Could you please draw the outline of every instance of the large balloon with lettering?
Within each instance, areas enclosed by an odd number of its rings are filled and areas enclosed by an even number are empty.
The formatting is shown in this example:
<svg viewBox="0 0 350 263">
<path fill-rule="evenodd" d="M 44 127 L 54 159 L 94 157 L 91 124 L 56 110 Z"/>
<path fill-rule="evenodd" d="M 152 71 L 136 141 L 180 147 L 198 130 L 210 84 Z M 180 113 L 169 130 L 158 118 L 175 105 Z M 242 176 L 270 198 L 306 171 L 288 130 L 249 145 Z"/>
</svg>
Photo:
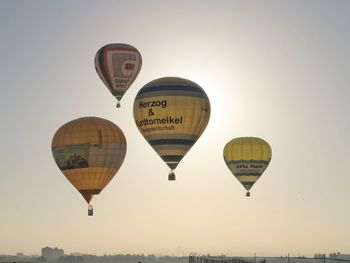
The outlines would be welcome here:
<svg viewBox="0 0 350 263">
<path fill-rule="evenodd" d="M 121 129 L 113 123 L 107 120 L 96 117 L 83 117 L 71 121 L 65 124 L 58 129 L 52 139 L 52 153 L 55 161 L 58 167 L 71 184 L 79 191 L 89 205 L 93 195 L 99 194 L 113 178 L 121 166 L 125 157 L 127 145 L 125 137 Z"/>
<path fill-rule="evenodd" d="M 135 122 L 140 132 L 151 146 L 168 166 L 171 170 L 169 174 L 169 180 L 175 180 L 175 175 L 174 170 L 185 155 L 195 143 L 204 131 L 208 123 L 210 116 L 210 102 L 204 90 L 197 84 L 189 80 L 176 77 L 166 77 L 154 80 L 143 86 L 136 96 L 134 103 L 133 113 Z"/>
<path fill-rule="evenodd" d="M 134 47 L 130 45 L 126 44 L 119 43 L 117 44 L 109 44 L 104 46 L 97 51 L 95 58 L 95 67 L 98 74 L 101 79 L 113 95 L 118 101 L 117 107 L 120 108 L 120 101 L 124 94 L 136 78 L 141 68 L 142 64 L 142 58 L 140 52 Z"/>
<path fill-rule="evenodd" d="M 229 169 L 247 191 L 246 196 L 250 196 L 250 190 L 255 183 L 260 177 L 263 173 L 269 164 L 271 159 L 272 153 L 271 148 L 267 142 L 260 138 L 254 137 L 242 137 L 240 138 L 236 138 L 227 143 L 223 150 L 223 154 L 225 162 Z"/>
</svg>

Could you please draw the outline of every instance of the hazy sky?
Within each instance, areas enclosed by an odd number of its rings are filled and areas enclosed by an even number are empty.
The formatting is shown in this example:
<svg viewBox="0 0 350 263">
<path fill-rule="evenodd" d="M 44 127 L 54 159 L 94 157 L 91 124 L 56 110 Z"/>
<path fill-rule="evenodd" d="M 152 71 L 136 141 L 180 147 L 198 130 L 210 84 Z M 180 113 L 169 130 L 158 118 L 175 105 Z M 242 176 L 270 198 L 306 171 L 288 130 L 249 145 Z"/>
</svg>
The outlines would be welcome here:
<svg viewBox="0 0 350 263">
<path fill-rule="evenodd" d="M 99 254 L 138 253 L 187 254 L 191 252 L 251 256 L 256 252 L 272 256 L 301 254 L 311 256 L 315 253 L 350 252 L 350 176 L 349 172 L 350 142 L 350 51 L 350 0 L 241 1 L 227 0 L 80 1 L 19 1 L 1 0 L 0 5 L 0 70 L 1 162 L 0 189 L 0 254 L 13 254 L 19 251 L 29 254 L 40 254 L 43 246 L 64 248 L 66 253 L 75 252 Z M 210 98 L 212 113 L 207 129 L 176 169 L 177 181 L 168 182 L 168 168 L 140 134 L 133 120 L 132 107 L 135 96 L 141 87 L 153 79 L 166 76 L 186 77 L 201 86 Z M 88 217 L 86 202 L 61 173 L 52 158 L 51 141 L 56 130 L 64 123 L 82 116 L 97 116 L 113 121 L 125 132 L 128 145 L 126 158 L 117 175 L 100 195 L 93 197 L 94 217 Z M 96 74 L 93 59 L 97 50 L 107 43 L 129 43 L 142 53 L 143 66 L 138 77 L 121 101 L 122 109 L 115 109 L 116 101 Z M 272 148 L 272 161 L 262 177 L 253 187 L 250 198 L 245 198 L 245 190 L 227 168 L 222 156 L 223 147 L 230 139 L 241 136 L 258 136 L 269 142 Z"/>
</svg>

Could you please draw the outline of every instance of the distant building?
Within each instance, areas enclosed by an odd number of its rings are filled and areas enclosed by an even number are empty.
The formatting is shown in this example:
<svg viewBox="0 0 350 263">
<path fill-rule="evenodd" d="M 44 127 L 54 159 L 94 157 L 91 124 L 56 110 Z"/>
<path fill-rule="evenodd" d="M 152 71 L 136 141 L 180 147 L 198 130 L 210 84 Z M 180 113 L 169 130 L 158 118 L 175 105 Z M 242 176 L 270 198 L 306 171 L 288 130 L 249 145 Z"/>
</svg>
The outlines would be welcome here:
<svg viewBox="0 0 350 263">
<path fill-rule="evenodd" d="M 62 249 L 58 249 L 56 246 L 55 248 L 45 247 L 46 248 L 42 248 L 42 257 L 43 257 L 47 259 L 56 259 L 63 256 L 64 254 L 64 250 Z"/>
<path fill-rule="evenodd" d="M 24 257 L 24 254 L 21 252 L 19 252 L 15 255 L 18 257 Z"/>
</svg>

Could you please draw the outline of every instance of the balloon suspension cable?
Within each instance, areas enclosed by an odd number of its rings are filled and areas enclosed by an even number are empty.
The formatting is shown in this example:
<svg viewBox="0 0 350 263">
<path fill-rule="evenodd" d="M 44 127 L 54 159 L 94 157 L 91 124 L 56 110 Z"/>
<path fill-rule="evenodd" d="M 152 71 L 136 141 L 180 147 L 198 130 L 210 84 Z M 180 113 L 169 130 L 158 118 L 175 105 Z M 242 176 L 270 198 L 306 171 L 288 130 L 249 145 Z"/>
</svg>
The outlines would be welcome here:
<svg viewBox="0 0 350 263">
<path fill-rule="evenodd" d="M 176 179 L 175 173 L 174 170 L 172 170 L 169 172 L 168 179 L 170 181 L 175 181 Z"/>
<path fill-rule="evenodd" d="M 88 216 L 93 216 L 93 206 L 90 204 L 89 203 L 88 210 Z"/>
<path fill-rule="evenodd" d="M 250 197 L 250 192 L 248 191 L 247 190 L 246 197 Z"/>
<path fill-rule="evenodd" d="M 120 108 L 121 106 L 120 102 L 118 101 L 116 105 L 116 108 Z"/>
</svg>

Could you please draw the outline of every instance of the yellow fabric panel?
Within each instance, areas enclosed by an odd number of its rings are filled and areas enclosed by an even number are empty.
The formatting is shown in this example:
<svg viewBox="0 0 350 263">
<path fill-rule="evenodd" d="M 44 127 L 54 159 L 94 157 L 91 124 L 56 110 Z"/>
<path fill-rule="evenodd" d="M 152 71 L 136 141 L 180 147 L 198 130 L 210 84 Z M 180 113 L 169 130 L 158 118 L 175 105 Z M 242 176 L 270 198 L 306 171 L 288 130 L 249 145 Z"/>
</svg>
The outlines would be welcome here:
<svg viewBox="0 0 350 263">
<path fill-rule="evenodd" d="M 164 96 L 162 97 L 151 97 L 144 99 L 135 100 L 134 107 L 134 116 L 136 124 L 143 135 L 170 134 L 184 134 L 201 135 L 208 123 L 210 115 L 210 104 L 208 100 L 202 98 L 181 96 Z M 139 107 L 140 103 L 144 103 L 148 105 L 157 100 L 164 101 L 166 102 L 166 107 L 147 107 L 141 108 Z"/>
<path fill-rule="evenodd" d="M 168 149 L 160 150 L 156 148 L 155 149 L 156 153 L 157 152 L 159 156 L 174 155 L 184 156 L 188 151 L 190 149 Z"/>
<path fill-rule="evenodd" d="M 120 167 L 122 159 L 121 161 L 120 159 L 121 155 L 117 155 L 114 153 L 123 152 L 126 150 L 126 145 L 124 144 L 108 143 L 103 143 L 97 146 L 91 146 L 89 149 L 89 166 L 92 167 Z"/>
<path fill-rule="evenodd" d="M 56 133 L 53 139 L 52 143 L 52 147 L 56 147 L 60 146 L 89 143 L 95 144 L 111 142 L 121 144 L 126 144 L 126 140 L 119 127 L 118 127 L 113 123 L 109 121 L 96 117 L 84 117 L 72 121 L 67 123 L 60 128 Z"/>
<path fill-rule="evenodd" d="M 95 189 L 102 190 L 112 179 L 116 173 L 118 169 L 95 168 L 80 168 L 79 171 L 75 169 L 71 170 L 64 170 L 63 173 L 73 186 L 78 190 L 82 190 Z"/>
<path fill-rule="evenodd" d="M 255 182 L 260 178 L 257 176 L 236 176 L 236 177 L 241 183 L 244 182 Z"/>
<path fill-rule="evenodd" d="M 225 160 L 229 161 L 233 160 L 257 160 L 270 161 L 272 153 L 271 149 L 268 143 L 260 138 L 252 137 L 244 137 L 240 138 L 236 138 L 232 140 L 225 146 L 224 151 L 224 156 Z"/>
</svg>

